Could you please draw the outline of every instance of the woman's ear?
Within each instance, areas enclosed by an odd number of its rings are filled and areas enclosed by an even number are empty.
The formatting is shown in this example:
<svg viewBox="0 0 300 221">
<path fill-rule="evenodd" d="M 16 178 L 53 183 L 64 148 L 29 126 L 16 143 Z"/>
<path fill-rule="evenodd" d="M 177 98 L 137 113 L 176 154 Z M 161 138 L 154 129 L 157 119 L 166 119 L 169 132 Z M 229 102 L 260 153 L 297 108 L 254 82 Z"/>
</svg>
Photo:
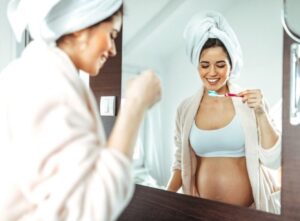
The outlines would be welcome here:
<svg viewBox="0 0 300 221">
<path fill-rule="evenodd" d="M 87 48 L 89 36 L 89 31 L 88 29 L 84 29 L 79 31 L 78 31 L 62 36 L 59 40 L 58 38 L 57 44 L 59 47 L 64 48 L 69 51 L 78 51 L 78 50 L 82 52 L 83 51 Z"/>
<path fill-rule="evenodd" d="M 87 46 L 88 46 L 88 42 L 90 34 L 90 30 L 88 28 L 86 29 L 82 29 L 84 30 L 77 31 L 71 34 L 72 36 L 72 37 L 78 46 L 79 50 L 82 51 L 86 50 Z"/>
</svg>

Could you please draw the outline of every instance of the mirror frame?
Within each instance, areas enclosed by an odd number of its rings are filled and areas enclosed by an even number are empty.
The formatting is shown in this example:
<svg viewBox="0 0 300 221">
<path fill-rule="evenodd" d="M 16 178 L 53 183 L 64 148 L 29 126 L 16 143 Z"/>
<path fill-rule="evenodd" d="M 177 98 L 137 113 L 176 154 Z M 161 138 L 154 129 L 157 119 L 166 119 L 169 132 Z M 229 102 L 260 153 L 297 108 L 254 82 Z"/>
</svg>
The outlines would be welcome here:
<svg viewBox="0 0 300 221">
<path fill-rule="evenodd" d="M 290 27 L 288 23 L 287 16 L 287 1 L 289 0 L 283 0 L 283 7 L 281 15 L 282 24 L 284 29 L 286 32 L 292 39 L 298 43 L 300 43 L 300 35 L 293 31 Z"/>
<path fill-rule="evenodd" d="M 133 198 L 128 206 L 118 219 L 120 221 L 149 220 L 170 220 L 174 221 L 179 220 L 220 220 L 227 221 L 232 220 L 281 221 L 289 221 L 300 220 L 300 147 L 298 147 L 297 139 L 299 139 L 300 131 L 300 126 L 294 126 L 289 123 L 290 91 L 290 45 L 295 42 L 284 32 L 283 69 L 283 78 L 282 91 L 283 95 L 282 116 L 282 172 L 281 215 L 276 215 L 260 211 L 253 209 L 237 207 L 231 205 L 171 192 L 155 189 L 148 187 L 136 185 L 136 189 Z M 98 102 L 101 95 L 109 94 L 113 94 L 119 98 L 121 97 L 121 71 L 122 57 L 118 56 L 110 60 L 112 60 L 98 76 L 90 79 L 90 85 L 95 94 Z M 115 117 L 108 117 L 109 119 L 104 121 L 104 126 L 109 129 L 105 131 L 109 134 L 111 123 L 115 121 Z M 117 41 L 118 55 L 122 55 L 122 38 L 118 37 Z M 119 108 L 119 103 L 118 101 L 117 112 Z M 103 87 L 99 86 L 99 81 Z"/>
</svg>

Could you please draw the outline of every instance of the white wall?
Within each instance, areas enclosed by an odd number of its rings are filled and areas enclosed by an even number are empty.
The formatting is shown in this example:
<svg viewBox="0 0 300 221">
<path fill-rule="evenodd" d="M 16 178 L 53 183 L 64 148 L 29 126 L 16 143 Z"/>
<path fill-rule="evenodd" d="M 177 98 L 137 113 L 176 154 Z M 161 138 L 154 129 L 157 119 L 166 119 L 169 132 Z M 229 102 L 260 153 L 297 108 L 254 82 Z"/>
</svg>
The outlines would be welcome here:
<svg viewBox="0 0 300 221">
<path fill-rule="evenodd" d="M 0 34 L 1 32 L 0 39 L 0 72 L 9 62 L 15 58 L 18 53 L 19 48 L 20 46 L 16 44 L 15 38 L 9 24 L 7 19 L 6 12 L 7 4 L 9 0 L 1 0 L 0 5 Z"/>
<path fill-rule="evenodd" d="M 281 20 L 280 16 L 282 5 L 282 0 L 253 0 L 248 2 L 243 1 L 239 4 L 226 11 L 225 15 L 238 36 L 243 51 L 244 61 L 244 66 L 240 78 L 237 82 L 242 86 L 246 88 L 258 88 L 263 90 L 265 98 L 268 100 L 270 106 L 275 105 L 282 95 L 282 65 L 283 59 L 282 55 L 283 51 L 283 29 L 281 25 Z"/>
</svg>

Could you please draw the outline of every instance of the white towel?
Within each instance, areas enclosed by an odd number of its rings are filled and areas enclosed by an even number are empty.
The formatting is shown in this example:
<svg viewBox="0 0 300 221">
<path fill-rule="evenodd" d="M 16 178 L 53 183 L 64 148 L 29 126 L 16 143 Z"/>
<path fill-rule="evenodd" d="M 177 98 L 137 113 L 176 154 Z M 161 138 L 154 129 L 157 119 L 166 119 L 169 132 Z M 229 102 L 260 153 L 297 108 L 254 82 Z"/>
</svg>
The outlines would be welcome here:
<svg viewBox="0 0 300 221">
<path fill-rule="evenodd" d="M 240 45 L 238 40 L 234 32 L 225 19 L 220 13 L 212 11 L 207 11 L 209 12 L 196 14 L 188 23 L 184 31 L 184 37 L 186 44 L 186 51 L 193 65 L 198 67 L 200 54 L 202 48 L 206 41 L 210 38 L 216 38 L 222 41 L 226 48 L 229 54 L 230 58 L 232 62 L 232 69 L 230 75 L 231 80 L 239 75 L 242 64 L 242 54 Z"/>
<path fill-rule="evenodd" d="M 110 16 L 120 8 L 122 4 L 122 0 L 10 0 L 8 7 L 8 18 L 18 41 L 20 41 L 26 28 L 28 29 L 32 38 L 41 40 L 48 43 L 55 43 L 56 40 L 63 35 L 71 33 L 86 28 L 103 20 Z"/>
</svg>

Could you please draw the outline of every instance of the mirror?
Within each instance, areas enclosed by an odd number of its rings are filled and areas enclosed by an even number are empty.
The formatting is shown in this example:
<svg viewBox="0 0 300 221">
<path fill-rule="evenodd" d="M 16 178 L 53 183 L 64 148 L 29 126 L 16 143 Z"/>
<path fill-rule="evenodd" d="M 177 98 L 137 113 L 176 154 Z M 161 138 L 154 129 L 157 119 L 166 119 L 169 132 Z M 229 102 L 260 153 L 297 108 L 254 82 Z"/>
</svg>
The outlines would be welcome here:
<svg viewBox="0 0 300 221">
<path fill-rule="evenodd" d="M 282 0 L 256 0 L 250 1 L 244 0 L 153 0 L 124 0 L 123 46 L 122 53 L 122 88 L 124 89 L 127 80 L 133 77 L 146 68 L 153 68 L 162 80 L 163 97 L 161 102 L 148 112 L 144 122 L 140 129 L 140 133 L 138 137 L 136 151 L 134 156 L 135 162 L 136 182 L 143 185 L 165 189 L 171 174 L 171 168 L 175 150 L 173 138 L 174 137 L 175 117 L 177 107 L 185 98 L 194 94 L 198 89 L 201 83 L 197 70 L 189 61 L 185 51 L 183 36 L 183 31 L 186 25 L 193 15 L 201 11 L 212 10 L 220 12 L 226 19 L 235 32 L 242 47 L 244 64 L 240 78 L 234 82 L 245 88 L 258 88 L 262 90 L 270 106 L 270 112 L 277 125 L 281 126 L 282 67 L 283 33 L 280 18 L 280 12 L 282 8 Z"/>
<path fill-rule="evenodd" d="M 292 39 L 297 42 L 292 44 L 290 48 L 290 86 L 291 84 L 290 91 L 290 123 L 293 125 L 300 125 L 300 93 L 299 89 L 300 79 L 300 30 L 299 17 L 300 1 L 294 0 L 284 0 L 284 5 L 282 15 L 282 24 L 286 32 L 290 37 Z"/>
<path fill-rule="evenodd" d="M 300 43 L 300 30 L 299 15 L 300 1 L 296 0 L 284 0 L 284 5 L 282 15 L 283 26 L 288 34 L 295 40 L 299 43 Z"/>
</svg>

